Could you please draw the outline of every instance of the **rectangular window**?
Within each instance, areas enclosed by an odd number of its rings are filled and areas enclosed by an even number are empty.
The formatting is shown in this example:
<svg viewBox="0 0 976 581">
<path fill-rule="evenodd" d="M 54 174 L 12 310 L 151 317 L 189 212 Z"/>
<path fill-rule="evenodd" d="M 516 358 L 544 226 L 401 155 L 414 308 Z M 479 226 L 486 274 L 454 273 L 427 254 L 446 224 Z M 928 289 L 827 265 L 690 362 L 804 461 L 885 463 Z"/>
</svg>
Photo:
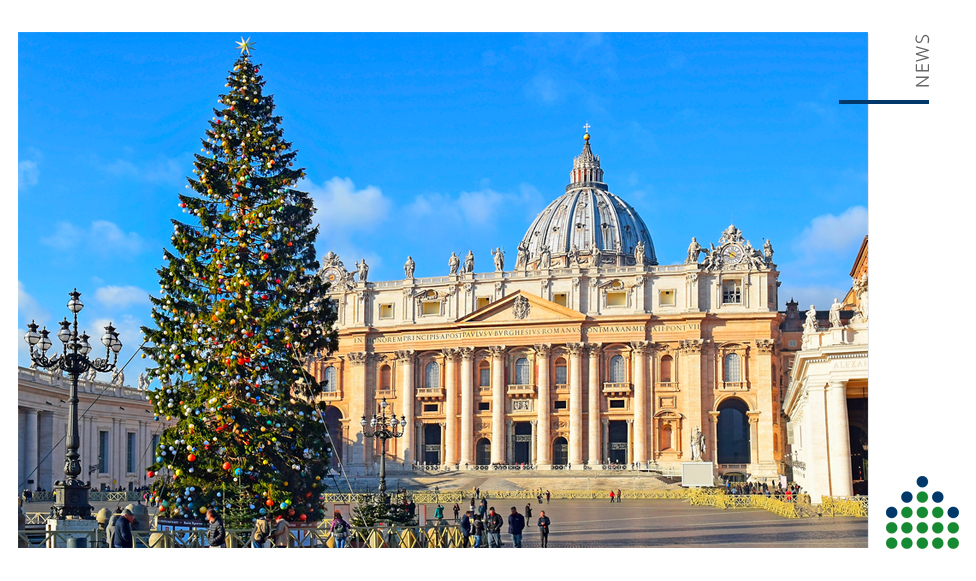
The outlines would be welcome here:
<svg viewBox="0 0 976 581">
<path fill-rule="evenodd" d="M 480 371 L 480 381 L 479 386 L 486 387 L 490 386 L 490 368 L 483 368 L 478 371 Z"/>
<path fill-rule="evenodd" d="M 439 409 L 439 404 L 424 404 L 423 408 L 423 412 L 426 413 L 437 413 Z"/>
<path fill-rule="evenodd" d="M 558 385 L 565 385 L 567 382 L 567 369 L 565 365 L 560 365 L 555 368 L 555 383 Z"/>
<path fill-rule="evenodd" d="M 724 281 L 722 287 L 722 304 L 741 304 L 742 300 L 741 293 L 741 281 L 737 280 L 731 280 L 727 281 Z"/>
<path fill-rule="evenodd" d="M 790 348 L 795 348 L 797 344 L 796 340 L 789 340 L 788 344 Z"/>
<path fill-rule="evenodd" d="M 422 304 L 422 315 L 440 315 L 440 301 L 423 301 Z"/>
<path fill-rule="evenodd" d="M 490 402 L 478 402 L 478 411 L 490 411 Z"/>
<path fill-rule="evenodd" d="M 477 297 L 477 309 L 480 309 L 487 306 L 490 302 L 490 297 Z"/>
<path fill-rule="evenodd" d="M 98 450 L 98 470 L 99 474 L 107 474 L 109 470 L 109 431 L 99 431 Z"/>
<path fill-rule="evenodd" d="M 660 291 L 659 302 L 661 306 L 675 306 L 675 291 L 672 289 Z"/>
<path fill-rule="evenodd" d="M 609 307 L 626 306 L 626 292 L 607 292 L 607 306 Z"/>
<path fill-rule="evenodd" d="M 158 435 L 153 435 L 152 438 L 152 455 L 154 456 L 158 454 L 159 446 L 159 442 L 160 436 Z"/>
<path fill-rule="evenodd" d="M 625 409 L 625 400 L 621 399 L 613 399 L 609 401 L 609 409 Z"/>
<path fill-rule="evenodd" d="M 554 408 L 557 410 L 563 410 L 567 409 L 567 401 L 563 400 L 558 400 L 554 402 Z"/>
<path fill-rule="evenodd" d="M 394 317 L 393 310 L 393 304 L 380 304 L 379 307 L 379 319 L 391 319 Z"/>
<path fill-rule="evenodd" d="M 137 447 L 136 443 L 137 433 L 127 433 L 127 439 L 126 472 L 129 473 L 134 473 L 136 470 L 136 461 Z"/>
<path fill-rule="evenodd" d="M 568 297 L 567 293 L 557 293 L 554 295 L 553 302 L 565 307 L 568 307 Z"/>
</svg>

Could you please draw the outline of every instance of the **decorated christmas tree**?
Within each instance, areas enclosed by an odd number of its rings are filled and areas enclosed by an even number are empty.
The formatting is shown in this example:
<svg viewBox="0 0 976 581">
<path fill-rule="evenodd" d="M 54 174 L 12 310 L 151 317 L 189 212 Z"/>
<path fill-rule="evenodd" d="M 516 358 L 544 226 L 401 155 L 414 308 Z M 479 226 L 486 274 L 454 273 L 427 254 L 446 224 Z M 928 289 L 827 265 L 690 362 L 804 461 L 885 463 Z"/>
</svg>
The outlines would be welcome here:
<svg viewBox="0 0 976 581">
<path fill-rule="evenodd" d="M 164 250 L 165 263 L 159 270 L 160 298 L 152 297 L 154 327 L 144 327 L 148 355 L 158 364 L 148 372 L 163 384 L 151 397 L 156 416 L 177 422 L 163 433 L 148 472 L 162 516 L 199 519 L 209 508 L 231 513 L 237 522 L 265 513 L 282 513 L 290 520 L 319 520 L 322 516 L 319 498 L 325 486 L 328 437 L 320 412 L 311 405 L 322 387 L 302 370 L 311 355 L 331 352 L 336 348 L 335 313 L 326 297 L 327 284 L 320 279 L 313 244 L 319 228 L 312 226 L 313 204 L 308 194 L 291 189 L 305 173 L 294 165 L 296 153 L 283 137 L 280 117 L 275 116 L 272 96 L 263 93 L 264 81 L 248 55 L 253 46 L 242 38 L 240 58 L 235 63 L 208 130 L 187 186 L 193 192 L 180 196 L 180 205 L 189 216 L 186 222 L 173 221 L 172 250 Z"/>
</svg>

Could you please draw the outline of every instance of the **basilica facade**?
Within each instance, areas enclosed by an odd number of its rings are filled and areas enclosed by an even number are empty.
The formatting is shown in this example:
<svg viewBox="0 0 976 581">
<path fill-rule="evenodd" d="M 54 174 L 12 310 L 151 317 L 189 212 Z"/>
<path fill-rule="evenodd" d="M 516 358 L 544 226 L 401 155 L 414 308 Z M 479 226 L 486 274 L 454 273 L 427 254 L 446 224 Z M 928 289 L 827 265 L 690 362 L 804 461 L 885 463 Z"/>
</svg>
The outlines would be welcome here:
<svg viewBox="0 0 976 581">
<path fill-rule="evenodd" d="M 321 275 L 332 282 L 331 296 L 338 311 L 339 350 L 310 364 L 310 371 L 327 386 L 321 398 L 338 457 L 349 471 L 368 469 L 379 459 L 379 443 L 363 437 L 360 417 L 370 418 L 384 399 L 407 422 L 404 437 L 387 442 L 388 459 L 405 465 L 428 464 L 463 470 L 495 464 L 522 464 L 540 469 L 599 469 L 621 464 L 644 468 L 679 467 L 683 461 L 713 461 L 717 473 L 776 480 L 784 471 L 785 422 L 781 413 L 780 315 L 777 311 L 778 275 L 770 242 L 756 249 L 734 225 L 701 243 L 693 237 L 684 263 L 659 265 L 649 230 L 633 207 L 610 191 L 586 134 L 582 153 L 574 159 L 569 185 L 530 224 L 511 266 L 500 249 L 492 253 L 491 268 L 476 273 L 474 255 L 445 257 L 445 276 L 413 278 L 414 262 L 408 258 L 402 280 L 369 282 L 365 260 L 349 270 L 334 252 L 324 256 Z"/>
</svg>

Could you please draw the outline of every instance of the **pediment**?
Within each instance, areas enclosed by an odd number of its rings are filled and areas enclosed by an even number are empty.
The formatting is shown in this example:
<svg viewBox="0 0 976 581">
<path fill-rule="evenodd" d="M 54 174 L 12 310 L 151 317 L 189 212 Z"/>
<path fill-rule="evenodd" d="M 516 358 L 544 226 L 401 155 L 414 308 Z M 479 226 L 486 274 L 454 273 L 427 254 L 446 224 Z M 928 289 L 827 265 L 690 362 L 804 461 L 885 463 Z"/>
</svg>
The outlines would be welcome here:
<svg viewBox="0 0 976 581">
<path fill-rule="evenodd" d="M 531 294 L 516 291 L 516 292 L 471 313 L 457 322 L 461 324 L 468 323 L 507 323 L 554 322 L 580 322 L 587 318 L 583 314 L 571 309 Z"/>
</svg>

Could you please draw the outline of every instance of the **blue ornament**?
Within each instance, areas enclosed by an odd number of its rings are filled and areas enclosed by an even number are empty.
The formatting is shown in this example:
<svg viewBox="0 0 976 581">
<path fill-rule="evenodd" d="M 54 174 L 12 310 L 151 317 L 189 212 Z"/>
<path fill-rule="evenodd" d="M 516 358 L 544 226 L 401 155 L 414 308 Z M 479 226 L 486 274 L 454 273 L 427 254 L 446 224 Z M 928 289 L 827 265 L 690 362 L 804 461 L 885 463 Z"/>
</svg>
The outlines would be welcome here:
<svg viewBox="0 0 976 581">
<path fill-rule="evenodd" d="M 268 511 L 264 508 L 261 508 L 259 511 L 259 512 L 261 515 L 265 515 L 267 512 Z"/>
<path fill-rule="evenodd" d="M 287 503 L 283 502 L 279 504 L 281 509 L 285 509 L 288 507 Z"/>
</svg>

